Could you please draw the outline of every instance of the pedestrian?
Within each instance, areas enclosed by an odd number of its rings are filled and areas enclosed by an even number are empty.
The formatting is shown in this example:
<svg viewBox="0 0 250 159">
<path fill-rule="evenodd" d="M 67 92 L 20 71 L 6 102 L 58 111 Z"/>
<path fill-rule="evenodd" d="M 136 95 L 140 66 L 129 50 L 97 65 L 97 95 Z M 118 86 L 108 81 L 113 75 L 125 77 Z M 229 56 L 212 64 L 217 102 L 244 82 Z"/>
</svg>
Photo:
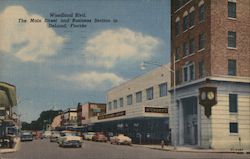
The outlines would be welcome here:
<svg viewBox="0 0 250 159">
<path fill-rule="evenodd" d="M 163 149 L 165 144 L 164 140 L 161 140 L 161 148 Z"/>
</svg>

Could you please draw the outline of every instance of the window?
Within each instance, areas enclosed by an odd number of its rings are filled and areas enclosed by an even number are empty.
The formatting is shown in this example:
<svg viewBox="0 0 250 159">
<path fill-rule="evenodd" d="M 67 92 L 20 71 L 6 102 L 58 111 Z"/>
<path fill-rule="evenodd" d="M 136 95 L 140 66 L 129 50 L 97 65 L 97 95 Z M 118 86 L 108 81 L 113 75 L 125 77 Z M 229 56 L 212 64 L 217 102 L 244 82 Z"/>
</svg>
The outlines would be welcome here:
<svg viewBox="0 0 250 159">
<path fill-rule="evenodd" d="M 228 31 L 228 47 L 235 48 L 236 48 L 236 32 L 230 31 Z"/>
<path fill-rule="evenodd" d="M 189 53 L 189 46 L 188 42 L 184 42 L 183 47 L 183 52 L 184 56 L 187 56 Z"/>
<path fill-rule="evenodd" d="M 180 33 L 181 26 L 180 21 L 177 21 L 175 25 L 176 29 L 175 27 L 176 31 L 176 35 L 177 37 Z"/>
<path fill-rule="evenodd" d="M 114 109 L 117 109 L 117 100 L 115 100 L 114 99 L 113 104 Z"/>
<path fill-rule="evenodd" d="M 203 60 L 199 62 L 199 77 L 201 78 L 205 76 L 205 67 L 204 60 Z"/>
<path fill-rule="evenodd" d="M 236 76 L 236 60 L 233 60 L 229 59 L 228 62 L 228 75 L 235 76 Z"/>
<path fill-rule="evenodd" d="M 234 2 L 228 2 L 228 17 L 232 18 L 236 18 L 236 3 Z"/>
<path fill-rule="evenodd" d="M 195 79 L 195 75 L 194 64 L 190 63 L 192 64 L 189 64 L 185 66 L 184 65 L 183 72 L 183 79 L 185 82 L 190 81 Z"/>
<path fill-rule="evenodd" d="M 205 33 L 201 33 L 199 36 L 199 50 L 206 48 L 205 47 Z"/>
<path fill-rule="evenodd" d="M 123 107 L 123 98 L 120 98 L 119 101 L 119 106 L 122 107 Z"/>
<path fill-rule="evenodd" d="M 153 87 L 146 89 L 147 99 L 148 100 L 152 100 L 153 98 Z"/>
<path fill-rule="evenodd" d="M 189 41 L 189 54 L 191 54 L 195 52 L 195 41 L 196 40 L 192 39 Z"/>
<path fill-rule="evenodd" d="M 127 98 L 127 105 L 132 105 L 132 95 L 128 95 Z"/>
<path fill-rule="evenodd" d="M 238 95 L 236 94 L 229 94 L 229 112 L 236 113 L 238 112 Z"/>
<path fill-rule="evenodd" d="M 189 15 L 189 27 L 190 27 L 194 26 L 195 22 L 195 11 L 192 11 Z"/>
<path fill-rule="evenodd" d="M 112 108 L 112 103 L 110 101 L 108 105 L 109 105 L 109 110 L 113 109 Z"/>
<path fill-rule="evenodd" d="M 141 92 L 137 92 L 136 95 L 136 103 L 138 103 L 142 102 L 142 92 L 140 91 Z"/>
<path fill-rule="evenodd" d="M 167 96 L 167 83 L 164 83 L 159 85 L 160 97 Z"/>
<path fill-rule="evenodd" d="M 181 71 L 177 70 L 175 72 L 175 82 L 177 85 L 180 81 L 180 72 Z"/>
<path fill-rule="evenodd" d="M 175 60 L 179 60 L 180 58 L 180 47 L 177 47 L 176 49 Z"/>
<path fill-rule="evenodd" d="M 238 123 L 236 122 L 230 122 L 230 133 L 238 133 Z"/>
<path fill-rule="evenodd" d="M 205 4 L 202 4 L 199 8 L 199 20 L 200 22 L 205 21 Z"/>
<path fill-rule="evenodd" d="M 189 18 L 187 14 L 183 19 L 183 31 L 187 30 L 189 26 Z"/>
</svg>

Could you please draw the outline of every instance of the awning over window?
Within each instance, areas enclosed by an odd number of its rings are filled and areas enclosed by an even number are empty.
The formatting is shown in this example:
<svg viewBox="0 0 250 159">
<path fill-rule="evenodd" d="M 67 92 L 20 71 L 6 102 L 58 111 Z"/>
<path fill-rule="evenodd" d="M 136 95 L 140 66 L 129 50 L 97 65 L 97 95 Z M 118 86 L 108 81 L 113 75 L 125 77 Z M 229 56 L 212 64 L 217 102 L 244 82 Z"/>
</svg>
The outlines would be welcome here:
<svg viewBox="0 0 250 159">
<path fill-rule="evenodd" d="M 4 82 L 0 82 L 0 106 L 8 107 L 12 107 L 17 105 L 16 92 L 16 88 L 15 86 Z"/>
</svg>

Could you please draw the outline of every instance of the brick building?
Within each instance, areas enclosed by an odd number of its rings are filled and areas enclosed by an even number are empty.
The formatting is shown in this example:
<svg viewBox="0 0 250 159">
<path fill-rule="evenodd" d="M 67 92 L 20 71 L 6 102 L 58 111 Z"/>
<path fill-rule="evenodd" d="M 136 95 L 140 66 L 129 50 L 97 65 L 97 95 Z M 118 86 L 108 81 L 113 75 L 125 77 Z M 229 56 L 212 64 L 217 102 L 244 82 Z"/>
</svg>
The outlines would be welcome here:
<svg viewBox="0 0 250 159">
<path fill-rule="evenodd" d="M 237 148 L 250 149 L 250 52 L 250 38 L 249 34 L 250 28 L 250 0 L 172 0 L 171 7 L 171 66 L 175 73 L 171 80 L 172 88 L 172 102 L 170 122 L 170 126 L 172 129 L 172 142 L 177 145 L 190 145 L 207 148 L 229 149 Z M 202 99 L 209 100 L 210 98 L 216 101 L 211 110 L 211 116 L 206 116 L 204 108 L 200 103 Z M 207 91 L 203 96 L 199 90 L 205 87 L 214 91 L 211 96 Z M 174 90 L 177 92 L 174 97 Z"/>
</svg>

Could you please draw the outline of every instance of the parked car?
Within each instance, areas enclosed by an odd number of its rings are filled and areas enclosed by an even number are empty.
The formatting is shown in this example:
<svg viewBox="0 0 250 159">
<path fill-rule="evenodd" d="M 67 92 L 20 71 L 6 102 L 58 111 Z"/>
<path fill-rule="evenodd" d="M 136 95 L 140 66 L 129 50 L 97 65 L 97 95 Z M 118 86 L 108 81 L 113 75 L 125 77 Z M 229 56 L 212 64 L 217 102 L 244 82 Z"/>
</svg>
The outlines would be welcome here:
<svg viewBox="0 0 250 159">
<path fill-rule="evenodd" d="M 105 142 L 107 142 L 107 138 L 103 133 L 99 132 L 95 133 L 92 137 L 92 141 Z"/>
<path fill-rule="evenodd" d="M 129 137 L 124 135 L 125 134 L 119 134 L 118 136 L 114 136 L 110 138 L 110 143 L 113 144 L 121 144 L 128 145 L 132 145 L 132 141 L 130 137 L 129 139 Z"/>
<path fill-rule="evenodd" d="M 21 136 L 20 139 L 22 142 L 25 141 L 33 141 L 33 136 L 32 132 L 21 132 Z"/>
<path fill-rule="evenodd" d="M 68 134 L 62 137 L 61 136 L 61 141 L 59 142 L 59 146 L 62 147 L 78 147 L 78 148 L 82 146 L 82 138 L 79 136 L 75 136 L 77 135 L 70 133 L 72 134 Z"/>
<path fill-rule="evenodd" d="M 60 136 L 60 132 L 58 131 L 52 131 L 52 133 L 50 137 L 50 142 L 57 142 L 57 141 Z"/>
<path fill-rule="evenodd" d="M 49 138 L 51 136 L 52 132 L 50 131 L 47 131 L 43 132 L 43 137 L 45 138 Z"/>
<path fill-rule="evenodd" d="M 92 138 L 95 134 L 95 132 L 86 132 L 88 133 L 84 134 L 84 139 L 87 140 L 92 140 Z"/>
</svg>

